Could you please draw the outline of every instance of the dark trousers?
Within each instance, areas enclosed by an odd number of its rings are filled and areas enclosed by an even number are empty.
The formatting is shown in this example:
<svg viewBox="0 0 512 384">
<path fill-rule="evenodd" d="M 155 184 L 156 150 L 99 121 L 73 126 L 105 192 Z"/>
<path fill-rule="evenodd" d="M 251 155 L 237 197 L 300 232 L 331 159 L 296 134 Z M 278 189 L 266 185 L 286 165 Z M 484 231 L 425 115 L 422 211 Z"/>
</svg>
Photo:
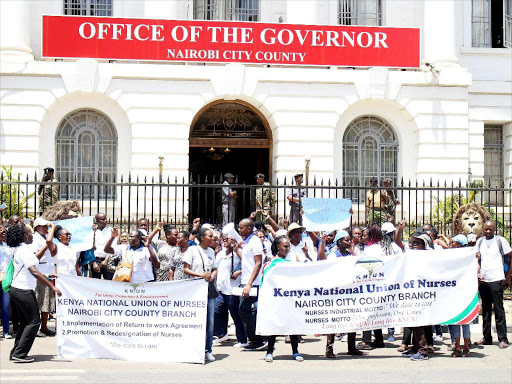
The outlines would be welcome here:
<svg viewBox="0 0 512 384">
<path fill-rule="evenodd" d="M 294 354 L 298 353 L 299 336 L 297 335 L 290 335 L 291 344 L 292 348 L 292 353 Z M 267 353 L 269 354 L 273 354 L 275 342 L 277 336 L 268 336 L 267 341 L 268 339 Z"/>
<path fill-rule="evenodd" d="M 214 334 L 219 337 L 222 337 L 226 335 L 228 330 L 229 312 L 235 324 L 237 341 L 241 343 L 247 343 L 247 337 L 245 333 L 244 326 L 239 314 L 239 305 L 240 299 L 238 296 L 230 295 L 226 295 L 220 291 L 218 296 L 215 300 L 215 311 L 214 330 Z"/>
<path fill-rule="evenodd" d="M 376 329 L 375 331 L 374 329 L 375 342 L 379 344 L 384 343 L 382 329 Z M 362 340 L 363 342 L 368 344 L 371 343 L 371 331 L 363 331 Z"/>
<path fill-rule="evenodd" d="M 428 346 L 432 346 L 434 345 L 433 336 L 433 329 L 431 325 L 427 326 L 424 326 L 424 331 L 425 339 L 427 343 Z"/>
<path fill-rule="evenodd" d="M 100 272 L 95 272 L 92 266 L 92 262 L 90 265 L 90 270 L 92 279 L 93 278 L 100 279 L 102 276 L 104 280 L 112 280 L 113 278 L 114 272 L 110 271 L 109 271 L 107 267 L 102 267 L 101 264 L 103 260 L 103 259 L 96 258 L 95 261 L 100 267 Z"/>
<path fill-rule="evenodd" d="M 11 286 L 10 291 L 11 299 L 15 304 L 20 322 L 16 335 L 14 346 L 10 353 L 10 357 L 25 358 L 30 350 L 32 346 L 39 328 L 41 320 L 40 321 L 39 309 L 35 295 L 34 290 L 25 290 L 16 288 Z"/>
<path fill-rule="evenodd" d="M 507 341 L 505 312 L 503 302 L 504 280 L 493 282 L 480 282 L 479 288 L 480 296 L 482 301 L 483 333 L 484 339 L 488 342 L 492 342 L 491 326 L 492 320 L 492 308 L 494 305 L 494 310 L 497 334 L 499 342 Z"/>
<path fill-rule="evenodd" d="M 262 344 L 263 340 L 261 336 L 255 334 L 256 324 L 256 319 L 258 296 L 252 296 L 245 298 L 242 295 L 240 298 L 239 315 L 243 323 L 246 335 L 250 343 L 255 344 Z"/>
<path fill-rule="evenodd" d="M 410 327 L 405 327 L 404 330 L 402 344 L 407 345 L 407 346 L 411 344 L 412 334 L 412 328 Z"/>
<path fill-rule="evenodd" d="M 349 352 L 357 350 L 356 349 L 356 334 L 357 333 L 353 332 L 347 334 L 347 340 L 348 350 Z M 327 336 L 326 349 L 326 353 L 330 352 L 334 353 L 333 351 L 333 347 L 335 340 L 335 334 L 328 334 Z"/>
</svg>

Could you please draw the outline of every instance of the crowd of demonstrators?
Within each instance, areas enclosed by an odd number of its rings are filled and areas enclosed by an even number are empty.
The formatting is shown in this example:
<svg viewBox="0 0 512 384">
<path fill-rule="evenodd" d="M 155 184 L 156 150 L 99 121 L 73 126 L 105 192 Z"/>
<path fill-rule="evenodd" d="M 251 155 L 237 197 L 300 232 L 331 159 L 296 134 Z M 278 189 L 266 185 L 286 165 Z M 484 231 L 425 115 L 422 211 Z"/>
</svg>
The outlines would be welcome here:
<svg viewBox="0 0 512 384">
<path fill-rule="evenodd" d="M 404 241 L 405 221 L 395 223 L 391 220 L 380 225 L 371 223 L 365 228 L 355 226 L 322 232 L 309 231 L 302 225 L 300 200 L 305 196 L 305 190 L 300 188 L 303 175 L 295 175 L 295 186 L 289 191 L 290 218 L 278 225 L 267 208 L 272 206 L 272 197 L 261 188 L 262 195 L 256 197 L 263 202 L 249 217 L 240 221 L 238 231 L 243 241 L 238 242 L 232 235 L 198 219 L 193 220 L 191 232 L 179 230 L 160 221 L 150 232 L 150 221 L 144 218 L 137 221 L 137 229 L 121 233 L 118 228 L 108 227 L 106 214 L 98 213 L 95 217 L 94 236 L 90 277 L 111 280 L 118 264 L 128 260 L 132 265 L 131 283 L 139 283 L 200 278 L 209 283 L 207 311 L 205 355 L 207 361 L 214 361 L 213 348 L 228 341 L 229 315 L 233 319 L 236 331 L 236 347 L 248 351 L 266 351 L 265 361 L 272 362 L 277 336 L 263 337 L 255 334 L 259 289 L 263 269 L 271 263 L 286 261 L 312 263 L 344 257 L 365 255 L 371 257 L 392 256 L 411 249 L 410 257 L 427 255 L 416 251 L 438 250 L 474 245 L 478 252 L 479 290 L 482 301 L 484 338 L 478 344 L 491 344 L 491 313 L 494 306 L 500 348 L 506 348 L 508 344 L 503 303 L 503 289 L 510 285 L 511 269 L 504 269 L 504 264 L 510 268 L 512 250 L 506 238 L 496 235 L 494 222 L 485 222 L 484 236 L 476 241 L 458 233 L 451 238 L 440 235 L 434 227 L 428 224 L 418 228 Z M 4 272 L 12 256 L 12 249 L 20 247 L 33 255 L 25 260 L 33 277 L 34 288 L 24 283 L 16 289 L 30 289 L 35 292 L 28 311 L 28 294 L 22 297 L 19 292 L 2 293 L 2 321 L 4 337 L 9 338 L 9 300 L 13 308 L 12 319 L 17 338 L 25 334 L 21 348 L 13 356 L 23 360 L 35 327 L 35 334 L 53 336 L 54 332 L 48 328 L 48 317 L 55 309 L 55 288 L 49 281 L 57 275 L 81 275 L 79 256 L 70 246 L 71 232 L 40 218 L 34 221 L 34 235 L 18 216 L 11 216 L 8 228 L 24 227 L 24 245 L 9 243 L 4 228 L 0 226 L 0 273 Z M 425 325 L 405 329 L 399 351 L 416 361 L 426 360 L 433 351 L 433 343 L 442 341 L 442 328 L 438 325 Z M 334 349 L 335 340 L 348 341 L 348 355 L 366 355 L 369 350 L 385 347 L 383 329 L 362 332 L 362 341 L 356 345 L 356 333 L 326 335 L 326 358 L 335 358 Z M 469 326 L 449 325 L 451 344 L 449 348 L 454 357 L 469 356 L 470 337 Z M 380 195 L 372 193 L 372 209 L 367 212 L 374 220 L 382 212 L 391 217 L 389 204 L 400 204 L 386 188 Z M 303 341 L 300 335 L 290 335 L 285 338 L 291 343 L 293 359 L 303 361 L 297 346 Z M 231 218 L 231 206 L 236 197 L 228 185 L 223 207 L 227 205 L 226 221 Z M 388 328 L 387 341 L 394 342 L 395 329 Z M 233 182 L 227 173 L 226 184 Z M 36 265 L 41 275 L 30 268 Z M 23 300 L 21 307 L 15 308 Z"/>
</svg>

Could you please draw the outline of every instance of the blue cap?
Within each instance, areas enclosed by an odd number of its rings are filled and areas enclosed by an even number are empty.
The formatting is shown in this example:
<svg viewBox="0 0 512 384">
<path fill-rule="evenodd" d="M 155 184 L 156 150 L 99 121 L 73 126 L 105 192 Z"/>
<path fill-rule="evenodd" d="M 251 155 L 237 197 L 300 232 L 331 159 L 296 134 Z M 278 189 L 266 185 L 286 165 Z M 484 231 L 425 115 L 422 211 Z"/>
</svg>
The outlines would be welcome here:
<svg viewBox="0 0 512 384">
<path fill-rule="evenodd" d="M 338 230 L 335 237 L 334 241 L 335 245 L 339 240 L 348 236 L 349 236 L 349 233 L 347 231 L 343 230 Z"/>
<path fill-rule="evenodd" d="M 466 246 L 468 245 L 468 241 L 467 237 L 463 234 L 459 234 L 451 238 L 454 240 L 462 246 Z"/>
</svg>

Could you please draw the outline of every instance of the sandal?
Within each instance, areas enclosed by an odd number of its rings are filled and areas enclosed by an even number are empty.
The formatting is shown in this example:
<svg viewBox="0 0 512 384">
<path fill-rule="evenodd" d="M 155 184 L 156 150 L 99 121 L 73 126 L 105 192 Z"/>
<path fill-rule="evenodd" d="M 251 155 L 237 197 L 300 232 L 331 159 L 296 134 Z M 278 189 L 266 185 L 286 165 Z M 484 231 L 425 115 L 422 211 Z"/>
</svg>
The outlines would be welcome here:
<svg viewBox="0 0 512 384">
<path fill-rule="evenodd" d="M 293 359 L 299 362 L 303 362 L 304 360 L 304 359 L 299 353 L 295 353 L 294 355 L 293 353 Z"/>
<path fill-rule="evenodd" d="M 469 357 L 469 348 L 464 348 L 462 353 L 462 357 Z"/>
<path fill-rule="evenodd" d="M 273 355 L 269 353 L 265 355 L 264 360 L 267 362 L 272 363 L 273 361 Z"/>
<path fill-rule="evenodd" d="M 365 353 L 361 351 L 356 349 L 357 350 L 350 350 L 346 353 L 349 355 L 361 356 L 365 355 Z"/>
<path fill-rule="evenodd" d="M 407 345 L 403 344 L 396 350 L 399 352 L 404 352 L 408 350 L 409 349 Z"/>
<path fill-rule="evenodd" d="M 461 357 L 462 355 L 462 351 L 459 349 L 455 348 L 451 354 L 451 357 Z"/>
</svg>

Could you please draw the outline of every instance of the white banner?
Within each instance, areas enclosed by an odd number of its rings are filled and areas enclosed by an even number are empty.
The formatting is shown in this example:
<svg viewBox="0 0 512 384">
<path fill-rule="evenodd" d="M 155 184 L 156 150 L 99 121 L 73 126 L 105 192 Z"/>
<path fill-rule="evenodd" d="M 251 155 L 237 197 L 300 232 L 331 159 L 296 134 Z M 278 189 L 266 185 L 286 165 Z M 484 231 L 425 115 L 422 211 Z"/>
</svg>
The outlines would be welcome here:
<svg viewBox="0 0 512 384">
<path fill-rule="evenodd" d="M 261 335 L 304 334 L 325 334 L 395 327 L 469 323 L 478 315 L 477 274 L 477 261 L 473 247 L 437 251 L 409 251 L 403 254 L 373 258 L 365 256 L 355 257 L 351 256 L 313 263 L 298 263 L 278 261 L 266 267 L 259 293 L 257 320 L 257 333 Z"/>
<path fill-rule="evenodd" d="M 57 350 L 59 357 L 71 359 L 78 358 L 106 358 L 126 360 L 156 362 L 181 362 L 204 363 L 207 302 L 207 284 L 203 279 L 138 284 L 115 282 L 103 280 L 69 276 L 58 276 L 56 285 L 62 292 L 62 296 L 57 297 Z"/>
</svg>

